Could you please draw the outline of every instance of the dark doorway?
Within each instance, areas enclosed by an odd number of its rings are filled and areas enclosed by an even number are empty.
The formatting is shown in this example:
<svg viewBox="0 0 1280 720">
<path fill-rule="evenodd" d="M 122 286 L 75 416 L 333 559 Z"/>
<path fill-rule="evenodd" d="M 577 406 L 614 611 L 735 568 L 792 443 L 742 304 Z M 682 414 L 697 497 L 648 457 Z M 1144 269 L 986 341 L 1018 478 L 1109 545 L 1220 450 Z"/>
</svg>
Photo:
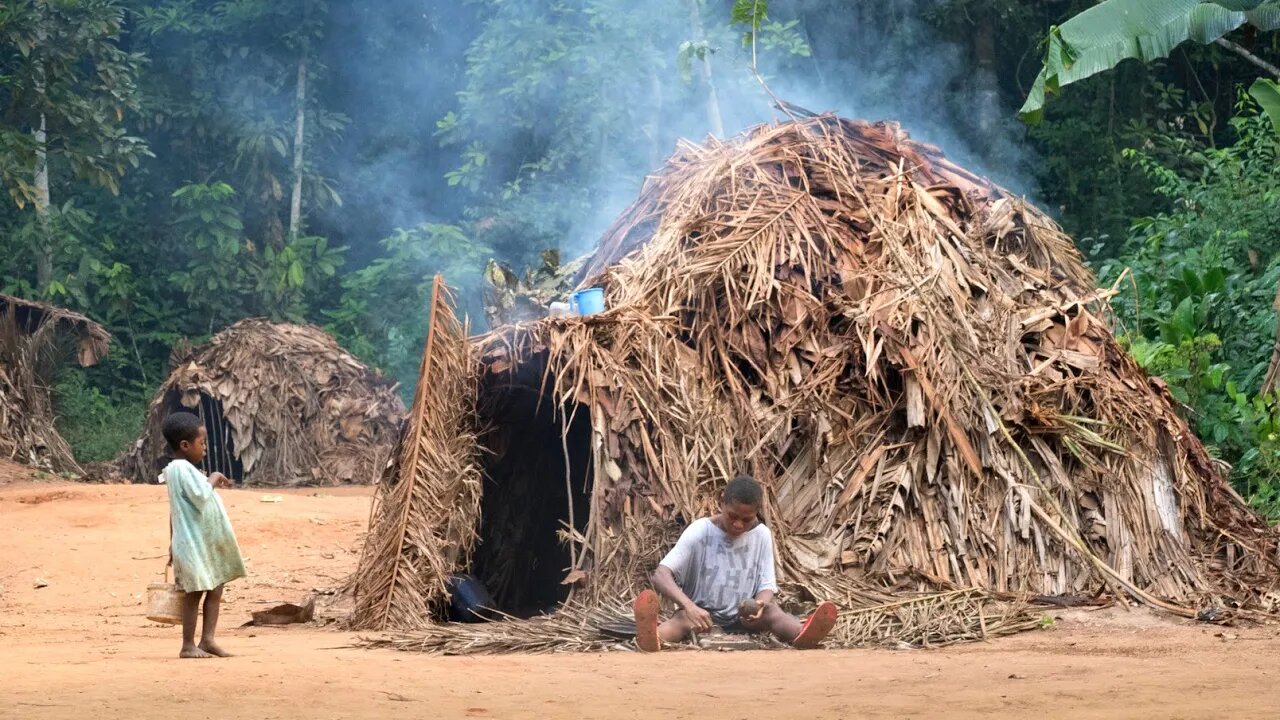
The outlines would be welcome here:
<svg viewBox="0 0 1280 720">
<path fill-rule="evenodd" d="M 166 399 L 169 412 L 185 411 L 195 413 L 203 420 L 207 434 L 205 458 L 200 469 L 207 474 L 214 472 L 220 472 L 237 484 L 242 484 L 244 479 L 243 465 L 236 455 L 231 428 L 225 417 L 222 402 L 202 393 L 197 408 L 188 408 L 181 404 L 179 393 L 170 390 Z"/>
<path fill-rule="evenodd" d="M 591 481 L 591 420 L 586 405 L 556 406 L 539 392 L 541 374 L 534 363 L 527 363 L 522 372 L 487 381 L 480 389 L 481 443 L 485 476 L 479 539 L 471 572 L 482 581 L 494 598 L 497 610 L 521 618 L 555 610 L 568 596 L 569 586 L 561 584 L 572 565 L 569 547 L 563 536 L 569 526 L 572 503 L 572 524 L 580 534 L 585 532 L 590 511 Z"/>
</svg>

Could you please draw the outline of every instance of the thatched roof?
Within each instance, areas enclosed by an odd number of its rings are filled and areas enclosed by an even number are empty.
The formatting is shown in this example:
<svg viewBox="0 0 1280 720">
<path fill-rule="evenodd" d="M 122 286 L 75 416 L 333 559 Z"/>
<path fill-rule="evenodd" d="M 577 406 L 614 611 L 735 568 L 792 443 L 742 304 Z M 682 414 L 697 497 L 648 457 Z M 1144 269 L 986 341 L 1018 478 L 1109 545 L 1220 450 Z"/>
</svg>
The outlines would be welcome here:
<svg viewBox="0 0 1280 720">
<path fill-rule="evenodd" d="M 16 328 L 28 335 L 34 335 L 46 329 L 64 337 L 74 337 L 77 342 L 77 360 L 82 367 L 94 366 L 108 352 L 111 336 L 105 328 L 82 314 L 44 303 L 26 300 L 10 295 L 0 294 L 0 315 L 13 323 Z"/>
<path fill-rule="evenodd" d="M 69 446 L 54 428 L 54 415 L 47 389 L 59 356 L 68 350 L 67 345 L 74 344 L 79 364 L 86 367 L 96 364 L 108 352 L 111 336 L 101 325 L 80 314 L 51 305 L 0 294 L 0 456 L 52 471 L 79 473 L 80 469 Z"/>
<path fill-rule="evenodd" d="M 141 436 L 124 458 L 124 473 L 135 482 L 155 482 L 158 461 L 168 453 L 159 429 L 165 417 L 174 410 L 185 409 L 205 416 L 213 447 L 219 431 L 230 436 L 222 445 L 243 473 L 239 479 L 246 485 L 278 485 L 364 483 L 375 480 L 397 435 L 405 411 L 392 382 L 369 369 L 320 328 L 250 319 L 238 322 L 212 338 L 207 344 L 177 354 L 172 372 L 155 395 Z M 220 413 L 226 429 L 213 418 Z"/>
<path fill-rule="evenodd" d="M 592 417 L 590 522 L 571 537 L 576 598 L 593 607 L 614 604 L 634 593 L 683 522 L 713 511 L 722 485 L 736 472 L 749 471 L 767 486 L 765 515 L 777 542 L 779 575 L 794 595 L 863 607 L 913 593 L 976 588 L 987 597 L 1088 596 L 1100 591 L 1188 616 L 1207 604 L 1267 608 L 1277 576 L 1277 537 L 1232 490 L 1181 418 L 1163 384 L 1149 378 L 1118 345 L 1108 326 L 1106 300 L 1071 241 L 1047 216 L 1021 199 L 947 161 L 937 149 L 910 140 L 896 125 L 821 117 L 752 129 L 734 140 L 683 146 L 606 234 L 579 274 L 579 287 L 603 286 L 610 311 L 586 318 L 546 319 L 496 329 L 474 342 L 480 372 L 477 426 L 487 424 L 486 399 L 533 380 L 552 406 Z M 442 601 L 437 569 L 420 565 L 420 574 L 396 579 L 421 593 L 420 618 Z M 428 649 L 464 647 L 456 632 L 436 628 L 403 642 Z M 843 615 L 834 642 L 855 643 L 868 639 L 865 616 Z M 965 614 L 945 603 L 969 637 L 988 630 L 981 609 Z M 490 477 L 485 492 L 505 481 Z"/>
</svg>

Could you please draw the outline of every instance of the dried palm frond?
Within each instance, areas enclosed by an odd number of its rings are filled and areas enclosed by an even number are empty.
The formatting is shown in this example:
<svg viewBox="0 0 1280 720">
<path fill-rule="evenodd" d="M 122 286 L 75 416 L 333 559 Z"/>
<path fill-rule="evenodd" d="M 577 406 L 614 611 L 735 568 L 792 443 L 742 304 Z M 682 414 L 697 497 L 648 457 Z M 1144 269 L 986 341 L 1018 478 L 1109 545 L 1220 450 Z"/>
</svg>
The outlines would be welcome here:
<svg viewBox="0 0 1280 720">
<path fill-rule="evenodd" d="M 446 655 L 484 655 L 516 652 L 530 654 L 598 651 L 625 646 L 623 641 L 610 637 L 600 630 L 601 626 L 617 622 L 622 615 L 619 609 L 588 608 L 581 605 L 569 605 L 554 614 L 527 619 L 508 618 L 483 624 L 433 623 L 411 632 L 402 632 L 378 638 L 367 638 L 360 642 L 364 646 Z"/>
<path fill-rule="evenodd" d="M 903 644 L 915 647 L 938 647 L 962 642 L 991 639 L 1041 627 L 1041 617 L 1025 604 L 995 601 L 986 592 L 971 589 L 939 594 L 927 594 L 841 613 L 826 646 L 833 647 L 896 646 Z"/>
<path fill-rule="evenodd" d="M 420 627 L 448 596 L 447 582 L 455 569 L 465 565 L 474 544 L 479 517 L 480 477 L 473 426 L 475 407 L 474 374 L 466 371 L 470 362 L 465 331 L 454 315 L 452 298 L 438 275 L 434 280 L 428 335 L 413 404 L 392 462 L 386 467 L 372 507 L 369 534 L 351 587 L 357 599 L 350 619 L 353 627 L 364 629 Z"/>
<path fill-rule="evenodd" d="M 1041 617 L 1024 603 L 996 601 L 982 591 L 971 589 L 930 594 L 844 611 L 823 647 L 832 648 L 888 647 L 938 647 L 961 642 L 990 639 L 1041 627 Z M 533 654 L 637 649 L 632 639 L 621 639 L 614 628 L 624 628 L 630 620 L 625 608 L 571 604 L 550 615 L 528 619 L 509 618 L 484 624 L 434 623 L 413 631 L 360 640 L 362 646 L 445 655 L 484 655 L 510 653 Z M 767 636 L 748 638 L 757 650 L 784 647 Z M 693 642 L 667 646 L 669 650 L 698 648 Z"/>
</svg>

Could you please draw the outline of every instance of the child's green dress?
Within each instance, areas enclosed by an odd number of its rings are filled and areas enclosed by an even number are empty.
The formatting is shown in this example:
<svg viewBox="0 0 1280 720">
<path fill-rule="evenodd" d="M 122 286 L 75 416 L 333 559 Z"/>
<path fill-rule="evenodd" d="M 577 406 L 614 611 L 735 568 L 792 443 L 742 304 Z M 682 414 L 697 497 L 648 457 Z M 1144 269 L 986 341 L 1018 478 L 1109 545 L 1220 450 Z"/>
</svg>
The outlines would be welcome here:
<svg viewBox="0 0 1280 720">
<path fill-rule="evenodd" d="M 185 593 L 213 590 L 227 582 L 245 576 L 245 570 L 235 536 L 221 500 L 206 476 L 187 460 L 175 459 L 167 465 L 163 474 L 168 489 L 172 527 L 171 546 L 176 582 Z"/>
</svg>

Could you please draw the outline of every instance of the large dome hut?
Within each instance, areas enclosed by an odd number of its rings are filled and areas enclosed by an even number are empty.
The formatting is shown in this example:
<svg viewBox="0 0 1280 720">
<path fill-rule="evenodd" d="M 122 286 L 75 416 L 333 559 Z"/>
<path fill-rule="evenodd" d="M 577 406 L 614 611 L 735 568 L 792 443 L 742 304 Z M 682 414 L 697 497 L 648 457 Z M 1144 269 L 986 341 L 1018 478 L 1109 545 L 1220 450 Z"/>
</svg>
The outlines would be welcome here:
<svg viewBox="0 0 1280 720">
<path fill-rule="evenodd" d="M 766 486 L 764 516 L 776 540 L 779 578 L 792 601 L 831 599 L 847 609 L 831 641 L 848 645 L 906 633 L 912 643 L 979 637 L 1028 625 L 991 609 L 1000 600 L 1107 596 L 1188 616 L 1207 606 L 1266 609 L 1277 575 L 1277 537 L 1231 488 L 1178 414 L 1163 383 L 1146 375 L 1115 341 L 1108 322 L 1108 289 L 1099 289 L 1069 237 L 1043 212 L 907 137 L 895 124 L 858 122 L 827 115 L 753 128 L 735 139 L 681 146 L 563 287 L 603 289 L 608 310 L 587 316 L 547 317 L 505 326 L 468 341 L 457 323 L 434 318 L 420 389 L 399 455 L 380 488 L 367 546 L 354 582 L 356 626 L 418 630 L 401 642 L 432 650 L 492 649 L 477 632 L 427 624 L 443 616 L 450 575 L 467 570 L 485 582 L 499 611 L 524 617 L 571 599 L 575 608 L 615 608 L 637 591 L 684 524 L 713 510 L 726 481 L 748 471 Z M 550 639 L 526 626 L 501 636 L 515 648 L 585 637 L 580 630 Z M 871 617 L 856 608 L 892 608 Z M 450 319 L 447 302 L 432 311 Z"/>
</svg>

